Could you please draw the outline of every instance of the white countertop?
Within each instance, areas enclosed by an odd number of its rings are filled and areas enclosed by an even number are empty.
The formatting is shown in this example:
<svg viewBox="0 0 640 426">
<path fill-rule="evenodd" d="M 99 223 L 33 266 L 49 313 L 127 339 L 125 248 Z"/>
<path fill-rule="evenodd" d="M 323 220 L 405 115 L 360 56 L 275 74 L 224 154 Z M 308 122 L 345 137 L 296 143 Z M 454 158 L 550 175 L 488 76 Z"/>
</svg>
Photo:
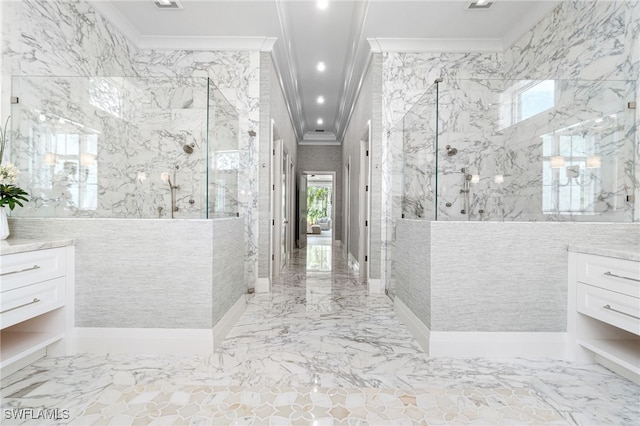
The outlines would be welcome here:
<svg viewBox="0 0 640 426">
<path fill-rule="evenodd" d="M 628 260 L 639 261 L 640 263 L 640 247 L 618 246 L 611 245 L 609 246 L 569 246 L 567 251 L 581 253 L 598 255 Z"/>
<path fill-rule="evenodd" d="M 0 240 L 0 255 L 5 255 L 52 248 L 71 246 L 75 244 L 75 240 L 71 239 L 56 239 L 46 240 L 24 239 L 16 239 L 10 238 L 5 240 Z"/>
</svg>

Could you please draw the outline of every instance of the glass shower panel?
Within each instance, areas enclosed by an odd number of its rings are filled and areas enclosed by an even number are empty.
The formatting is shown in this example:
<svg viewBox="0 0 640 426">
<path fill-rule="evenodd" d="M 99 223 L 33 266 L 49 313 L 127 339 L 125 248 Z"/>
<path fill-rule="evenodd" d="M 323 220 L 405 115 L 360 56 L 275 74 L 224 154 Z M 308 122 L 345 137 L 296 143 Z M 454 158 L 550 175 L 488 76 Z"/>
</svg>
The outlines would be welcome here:
<svg viewBox="0 0 640 426">
<path fill-rule="evenodd" d="M 13 210 L 14 216 L 51 217 L 204 218 L 206 210 L 202 194 L 206 185 L 205 150 L 207 95 L 207 79 L 191 79 L 127 77 L 19 77 L 12 78 L 13 95 L 19 97 L 19 103 L 12 105 L 12 136 L 11 159 L 22 172 L 20 184 L 31 194 L 31 200 L 25 208 Z"/>
<path fill-rule="evenodd" d="M 436 220 L 435 200 L 436 174 L 437 166 L 435 153 L 437 144 L 437 131 L 438 83 L 432 85 L 403 118 L 402 129 L 401 177 L 403 190 L 402 209 L 402 217 L 409 219 Z"/>
<path fill-rule="evenodd" d="M 209 124 L 208 141 L 208 175 L 209 181 L 207 197 L 208 211 L 208 218 L 230 217 L 239 215 L 239 175 L 240 165 L 239 136 L 239 114 L 217 87 L 209 79 L 209 107 L 208 120 Z"/>
<path fill-rule="evenodd" d="M 439 133 L 438 220 L 597 221 L 630 222 L 633 218 L 633 204 L 626 199 L 632 192 L 634 177 L 634 141 L 636 128 L 634 111 L 626 105 L 635 99 L 635 83 L 628 81 L 510 80 L 455 80 L 440 84 L 439 113 Z"/>
</svg>

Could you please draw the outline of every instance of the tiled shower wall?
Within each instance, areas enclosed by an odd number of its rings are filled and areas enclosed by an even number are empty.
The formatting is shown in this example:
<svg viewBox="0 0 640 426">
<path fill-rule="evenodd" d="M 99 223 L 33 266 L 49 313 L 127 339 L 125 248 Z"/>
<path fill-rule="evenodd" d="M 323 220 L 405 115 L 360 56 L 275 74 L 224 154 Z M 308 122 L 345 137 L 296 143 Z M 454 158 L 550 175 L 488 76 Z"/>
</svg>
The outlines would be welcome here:
<svg viewBox="0 0 640 426">
<path fill-rule="evenodd" d="M 541 79 L 592 80 L 595 84 L 571 90 L 565 101 L 576 98 L 588 107 L 584 111 L 566 110 L 568 117 L 589 118 L 604 105 L 614 103 L 625 108 L 639 77 L 640 60 L 639 31 L 640 3 L 630 1 L 608 2 L 585 2 L 571 1 L 562 3 L 504 53 L 384 53 L 383 115 L 390 151 L 383 174 L 389 194 L 383 194 L 383 219 L 396 234 L 388 233 L 382 254 L 393 273 L 386 284 L 430 329 L 442 331 L 563 331 L 566 326 L 566 244 L 596 244 L 604 240 L 631 247 L 638 244 L 637 224 L 515 223 L 480 223 L 477 216 L 472 223 L 445 221 L 433 223 L 427 230 L 414 220 L 399 220 L 403 211 L 423 220 L 433 220 L 433 214 L 415 202 L 429 184 L 430 171 L 402 158 L 402 145 L 408 142 L 410 154 L 426 149 L 419 141 L 428 139 L 436 112 L 423 109 L 409 123 L 413 132 L 408 140 L 403 140 L 404 117 L 423 94 L 428 95 L 435 79 L 441 77 L 451 85 L 468 85 L 449 98 L 440 127 L 451 131 L 453 138 L 440 143 L 440 151 L 448 142 L 460 151 L 455 157 L 444 157 L 442 166 L 452 172 L 451 195 L 457 195 L 455 185 L 461 183 L 462 175 L 452 173 L 464 164 L 455 164 L 459 159 L 492 177 L 502 165 L 506 183 L 510 174 L 512 196 L 511 205 L 499 211 L 485 205 L 492 219 L 502 215 L 515 222 L 539 220 L 541 215 L 524 215 L 530 211 L 540 212 L 540 180 L 522 172 L 527 168 L 542 169 L 531 160 L 539 162 L 541 143 L 533 122 L 523 123 L 506 131 L 495 126 L 497 120 L 483 120 L 483 109 L 486 113 L 503 87 L 493 85 L 505 79 Z M 546 299 L 553 306 L 543 318 L 534 312 L 521 318 L 535 319 L 531 324 L 519 323 L 513 313 L 504 313 L 505 321 L 496 321 L 490 303 L 465 306 L 467 295 L 482 298 L 496 296 L 521 303 L 516 295 L 524 289 L 531 300 Z M 615 220 L 631 221 L 631 206 L 620 202 L 626 184 L 633 182 L 633 147 L 636 151 L 635 189 L 638 194 L 638 147 L 640 139 L 636 128 L 624 136 L 634 135 L 635 141 L 626 140 L 625 150 L 618 153 L 623 160 L 614 197 L 623 209 L 613 215 Z M 531 239 L 543 239 L 554 246 L 542 244 L 538 249 L 522 251 L 522 256 L 511 257 L 510 250 L 487 250 L 497 244 L 528 246 Z M 416 279 L 405 266 L 424 262 L 427 255 L 432 267 L 426 279 Z M 487 203 L 498 201 L 498 191 L 505 191 L 505 186 L 497 187 L 492 180 L 486 185 Z M 509 270 L 529 277 L 523 288 L 505 274 Z M 415 189 L 416 196 L 407 203 L 400 195 L 406 189 Z M 562 111 L 550 120 L 555 125 L 566 125 Z M 539 277 L 548 275 L 550 265 L 555 265 L 549 280 L 539 281 Z M 590 238 L 591 230 L 596 230 L 599 238 Z M 628 120 L 635 112 L 625 111 Z"/>
<path fill-rule="evenodd" d="M 177 180 L 184 191 L 178 202 L 183 204 L 180 214 L 185 218 L 200 217 L 202 209 L 201 167 L 196 157 L 202 147 L 202 133 L 207 114 L 202 107 L 206 98 L 206 89 L 184 87 L 184 81 L 205 81 L 208 76 L 240 113 L 239 157 L 240 161 L 239 213 L 246 218 L 245 234 L 247 242 L 245 267 L 249 284 L 255 281 L 257 237 L 257 138 L 249 137 L 249 130 L 258 128 L 259 74 L 259 52 L 183 51 L 139 50 L 86 2 L 48 1 L 25 0 L 20 2 L 2 2 L 3 14 L 3 62 L 2 101 L 8 100 L 12 87 L 11 76 L 75 76 L 80 81 L 79 77 L 129 77 L 138 82 L 129 93 L 140 95 L 148 108 L 136 111 L 145 127 L 125 126 L 110 117 L 102 117 L 98 124 L 119 137 L 100 144 L 106 165 L 101 172 L 107 173 L 115 188 L 113 197 L 107 196 L 109 184 L 103 190 L 105 197 L 100 197 L 103 208 L 110 208 L 120 216 L 130 214 L 158 216 L 157 206 L 168 206 L 168 187 L 158 179 L 160 173 L 178 164 Z M 69 85 L 49 86 L 46 90 L 59 90 L 56 96 L 61 102 L 54 106 L 62 112 L 73 109 L 71 102 L 64 104 L 65 93 L 74 88 Z M 146 181 L 140 182 L 138 172 L 131 164 L 140 162 L 138 157 L 144 157 L 149 166 Z M 144 205 L 136 204 L 129 195 L 141 191 L 150 196 Z M 196 143 L 195 153 L 188 157 L 182 150 L 183 143 Z M 80 115 L 101 116 L 97 111 L 75 111 Z M 175 120 L 175 128 L 166 128 L 168 114 Z M 162 108 L 171 111 L 159 116 L 153 110 Z M 199 209 L 187 202 L 191 199 L 201 204 Z M 10 111 L 10 106 L 3 102 L 3 111 Z"/>
<path fill-rule="evenodd" d="M 487 54 L 475 53 L 386 53 L 384 65 L 385 123 L 391 135 L 404 132 L 409 138 L 389 138 L 395 172 L 389 178 L 400 182 L 392 182 L 396 204 L 403 204 L 398 211 L 410 218 L 433 218 L 433 198 L 435 161 L 433 157 L 434 139 L 428 132 L 435 132 L 435 78 L 441 77 L 439 111 L 439 162 L 441 195 L 438 210 L 438 219 L 466 220 L 462 210 L 462 168 L 480 176 L 480 183 L 472 185 L 471 220 L 581 220 L 579 215 L 568 216 L 542 213 L 542 136 L 556 137 L 554 131 L 592 120 L 591 134 L 599 140 L 603 162 L 602 189 L 585 207 L 606 216 L 586 216 L 587 220 L 632 221 L 633 204 L 626 201 L 634 182 L 633 154 L 635 126 L 634 111 L 626 109 L 627 102 L 634 99 L 638 77 L 638 3 L 620 2 L 564 2 L 504 53 Z M 516 107 L 509 95 L 521 79 L 558 79 L 559 106 L 550 112 L 518 123 L 505 123 L 505 116 Z M 613 176 L 606 176 L 607 158 L 620 164 Z M 614 123 L 608 123 L 608 133 L 602 136 L 602 118 L 614 117 Z M 446 156 L 445 145 L 455 147 L 459 153 L 452 157 Z M 505 179 L 501 184 L 493 181 L 497 174 Z M 570 28 L 585 28 L 577 36 Z M 412 106 L 408 128 L 406 114 Z M 583 27 L 585 21 L 594 26 Z"/>
</svg>

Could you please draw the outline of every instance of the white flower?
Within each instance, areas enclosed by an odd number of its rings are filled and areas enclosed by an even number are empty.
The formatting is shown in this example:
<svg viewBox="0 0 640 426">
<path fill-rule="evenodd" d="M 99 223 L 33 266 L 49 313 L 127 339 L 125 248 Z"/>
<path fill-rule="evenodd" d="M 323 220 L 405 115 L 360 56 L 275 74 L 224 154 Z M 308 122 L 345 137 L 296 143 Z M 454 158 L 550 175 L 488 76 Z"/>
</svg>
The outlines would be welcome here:
<svg viewBox="0 0 640 426">
<path fill-rule="evenodd" d="M 5 166 L 0 166 L 0 185 L 13 185 L 17 182 L 18 176 L 21 172 L 12 164 L 8 162 Z"/>
</svg>

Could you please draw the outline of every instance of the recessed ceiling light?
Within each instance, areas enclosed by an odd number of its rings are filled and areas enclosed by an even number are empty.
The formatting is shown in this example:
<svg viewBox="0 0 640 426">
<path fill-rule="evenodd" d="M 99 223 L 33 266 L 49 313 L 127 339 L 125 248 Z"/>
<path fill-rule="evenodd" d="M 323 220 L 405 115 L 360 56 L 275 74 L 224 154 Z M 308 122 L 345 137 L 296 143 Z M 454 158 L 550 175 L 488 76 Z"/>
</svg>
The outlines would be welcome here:
<svg viewBox="0 0 640 426">
<path fill-rule="evenodd" d="M 318 8 L 322 10 L 327 9 L 329 4 L 329 1 L 327 0 L 318 0 L 316 3 Z"/>
<path fill-rule="evenodd" d="M 474 0 L 469 4 L 468 9 L 487 9 L 491 7 L 493 3 L 491 0 Z"/>
<path fill-rule="evenodd" d="M 325 100 L 323 96 L 319 96 L 317 99 L 317 103 L 319 104 L 323 104 L 325 101 Z"/>
<path fill-rule="evenodd" d="M 321 61 L 322 62 L 318 62 L 316 69 L 321 72 L 325 71 L 326 67 L 325 63 Z"/>
<path fill-rule="evenodd" d="M 317 124 L 320 125 L 324 124 L 323 123 L 323 119 L 321 118 L 320 118 L 317 120 Z"/>
<path fill-rule="evenodd" d="M 182 9 L 183 7 L 181 3 L 177 0 L 155 0 L 154 4 L 155 4 L 156 8 L 163 10 Z"/>
</svg>

